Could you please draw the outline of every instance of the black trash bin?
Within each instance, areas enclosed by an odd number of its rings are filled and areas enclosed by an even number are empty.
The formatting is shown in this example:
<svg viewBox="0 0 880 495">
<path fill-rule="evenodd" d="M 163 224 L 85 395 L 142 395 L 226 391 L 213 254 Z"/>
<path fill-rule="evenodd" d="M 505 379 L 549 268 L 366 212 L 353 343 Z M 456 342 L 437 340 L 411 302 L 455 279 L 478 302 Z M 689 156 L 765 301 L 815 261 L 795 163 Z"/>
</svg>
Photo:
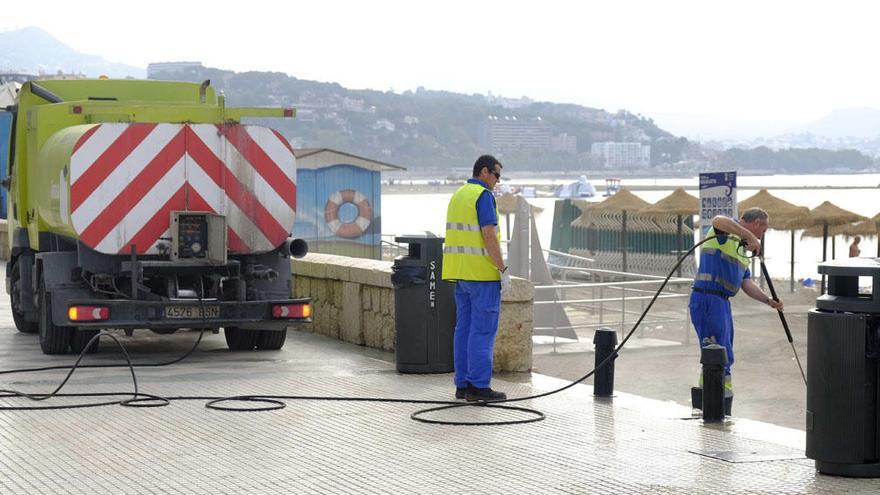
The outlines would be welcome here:
<svg viewBox="0 0 880 495">
<path fill-rule="evenodd" d="M 453 357 L 453 338 L 455 323 L 454 284 L 441 281 L 443 238 L 429 233 L 423 235 L 411 235 L 395 237 L 395 242 L 408 244 L 408 255 L 396 257 L 392 267 L 392 282 L 394 287 L 396 330 L 395 355 L 397 371 L 405 373 L 446 373 L 454 370 Z"/>
<path fill-rule="evenodd" d="M 806 436 L 806 456 L 814 460 L 818 471 L 829 474 L 856 477 L 880 477 L 880 413 L 878 407 L 880 360 L 880 259 L 851 258 L 819 264 L 819 272 L 828 276 L 828 293 L 817 298 L 816 307 L 808 313 L 808 338 Z M 860 293 L 860 276 L 864 285 L 872 281 L 872 293 Z"/>
</svg>

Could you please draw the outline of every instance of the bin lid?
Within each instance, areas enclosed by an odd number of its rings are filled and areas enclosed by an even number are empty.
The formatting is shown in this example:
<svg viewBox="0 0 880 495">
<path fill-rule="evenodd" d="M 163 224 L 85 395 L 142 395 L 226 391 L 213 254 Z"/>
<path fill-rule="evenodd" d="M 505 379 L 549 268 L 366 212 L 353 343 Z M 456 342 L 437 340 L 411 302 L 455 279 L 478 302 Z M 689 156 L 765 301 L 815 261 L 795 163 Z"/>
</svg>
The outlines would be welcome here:
<svg viewBox="0 0 880 495">
<path fill-rule="evenodd" d="M 409 234 L 395 237 L 394 240 L 399 243 L 415 243 L 422 244 L 426 240 L 438 240 L 443 243 L 444 238 L 440 237 L 429 231 L 425 231 L 424 234 Z"/>
<path fill-rule="evenodd" d="M 869 276 L 880 275 L 880 258 L 864 258 L 858 257 L 856 258 L 848 258 L 823 262 L 818 265 L 818 270 L 820 274 L 839 276 Z"/>
</svg>

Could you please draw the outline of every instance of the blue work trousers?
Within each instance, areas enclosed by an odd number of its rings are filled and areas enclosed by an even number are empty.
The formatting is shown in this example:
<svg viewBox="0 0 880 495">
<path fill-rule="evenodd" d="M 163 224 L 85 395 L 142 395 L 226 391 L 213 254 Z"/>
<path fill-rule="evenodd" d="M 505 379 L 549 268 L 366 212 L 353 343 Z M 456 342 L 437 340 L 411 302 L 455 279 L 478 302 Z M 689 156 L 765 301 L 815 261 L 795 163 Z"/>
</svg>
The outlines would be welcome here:
<svg viewBox="0 0 880 495">
<path fill-rule="evenodd" d="M 455 283 L 456 325 L 454 336 L 454 351 L 455 383 L 456 387 L 465 387 L 469 384 L 478 388 L 488 388 L 492 376 L 494 342 L 498 327 L 500 304 L 500 281 L 459 281 Z"/>
<path fill-rule="evenodd" d="M 730 368 L 734 361 L 733 343 L 734 331 L 731 309 L 729 300 L 717 295 L 697 292 L 691 292 L 689 307 L 691 319 L 699 339 L 698 343 L 702 348 L 704 339 L 708 338 L 713 339 L 715 343 L 726 348 L 728 360 L 725 373 L 730 376 Z"/>
</svg>

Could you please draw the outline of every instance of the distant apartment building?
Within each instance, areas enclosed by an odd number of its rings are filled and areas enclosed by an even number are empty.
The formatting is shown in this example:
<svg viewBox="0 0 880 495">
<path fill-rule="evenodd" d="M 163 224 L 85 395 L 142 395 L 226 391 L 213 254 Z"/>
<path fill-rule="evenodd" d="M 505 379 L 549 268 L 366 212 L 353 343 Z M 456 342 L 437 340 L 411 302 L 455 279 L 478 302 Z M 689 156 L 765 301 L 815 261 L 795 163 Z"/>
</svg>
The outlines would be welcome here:
<svg viewBox="0 0 880 495">
<path fill-rule="evenodd" d="M 568 135 L 567 133 L 562 133 L 562 134 L 551 137 L 551 150 L 571 154 L 577 154 L 577 137 Z"/>
<path fill-rule="evenodd" d="M 650 145 L 643 145 L 637 142 L 598 142 L 591 145 L 591 154 L 597 164 L 607 169 L 612 169 L 619 170 L 645 168 L 649 167 L 650 163 Z"/>
<path fill-rule="evenodd" d="M 529 118 L 518 118 L 514 116 L 496 116 L 492 115 L 487 117 L 482 126 L 483 144 L 496 153 L 508 151 L 543 151 L 551 148 L 551 131 L 547 123 L 539 117 Z"/>
<path fill-rule="evenodd" d="M 191 62 L 161 62 L 148 64 L 147 71 L 147 79 L 156 79 L 160 73 L 174 73 L 190 69 L 199 69 L 203 68 L 202 63 L 197 61 Z"/>
</svg>

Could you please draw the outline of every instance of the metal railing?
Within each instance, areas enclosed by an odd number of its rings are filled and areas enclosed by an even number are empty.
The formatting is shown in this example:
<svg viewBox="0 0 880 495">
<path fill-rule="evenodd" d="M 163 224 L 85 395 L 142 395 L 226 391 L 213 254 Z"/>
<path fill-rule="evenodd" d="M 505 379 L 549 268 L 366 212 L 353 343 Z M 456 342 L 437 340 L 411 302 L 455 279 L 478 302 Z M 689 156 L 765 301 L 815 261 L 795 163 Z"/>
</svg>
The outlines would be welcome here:
<svg viewBox="0 0 880 495">
<path fill-rule="evenodd" d="M 623 272 L 589 267 L 593 259 L 548 249 L 541 250 L 568 264 L 548 263 L 557 285 L 538 285 L 534 287 L 536 294 L 546 291 L 552 291 L 552 298 L 536 298 L 535 305 L 557 305 L 566 313 L 570 324 L 564 326 L 555 321 L 553 326 L 534 326 L 535 334 L 553 335 L 554 353 L 558 344 L 564 344 L 557 335 L 560 330 L 569 330 L 573 331 L 609 327 L 614 328 L 622 339 L 641 314 L 664 280 L 664 276 Z M 692 283 L 692 278 L 672 277 L 658 297 L 653 309 L 642 322 L 638 335 L 645 338 L 647 326 L 668 325 L 681 325 L 684 343 L 690 343 L 690 319 L 686 300 L 689 296 L 689 288 Z M 393 242 L 395 235 L 383 234 L 381 238 L 382 259 L 391 260 L 408 252 L 408 246 Z M 502 247 L 508 243 L 502 240 Z"/>
<path fill-rule="evenodd" d="M 569 325 L 535 326 L 534 332 L 553 335 L 554 352 L 558 343 L 559 330 L 579 330 L 606 327 L 614 328 L 622 339 L 641 315 L 666 277 L 585 267 L 592 259 L 549 250 L 544 250 L 567 262 L 582 266 L 572 266 L 556 263 L 547 263 L 559 283 L 555 285 L 534 286 L 536 291 L 551 291 L 553 295 L 549 301 L 547 297 L 536 298 L 535 305 L 559 305 L 566 313 L 570 321 Z M 659 295 L 651 311 L 641 323 L 638 335 L 644 338 L 648 326 L 680 326 L 684 343 L 690 343 L 690 322 L 686 299 L 689 295 L 689 288 L 693 280 L 689 278 L 672 277 Z"/>
<path fill-rule="evenodd" d="M 381 260 L 391 261 L 398 256 L 404 255 L 408 253 L 408 246 L 394 242 L 394 238 L 398 236 L 397 234 L 381 234 L 380 239 Z"/>
</svg>

